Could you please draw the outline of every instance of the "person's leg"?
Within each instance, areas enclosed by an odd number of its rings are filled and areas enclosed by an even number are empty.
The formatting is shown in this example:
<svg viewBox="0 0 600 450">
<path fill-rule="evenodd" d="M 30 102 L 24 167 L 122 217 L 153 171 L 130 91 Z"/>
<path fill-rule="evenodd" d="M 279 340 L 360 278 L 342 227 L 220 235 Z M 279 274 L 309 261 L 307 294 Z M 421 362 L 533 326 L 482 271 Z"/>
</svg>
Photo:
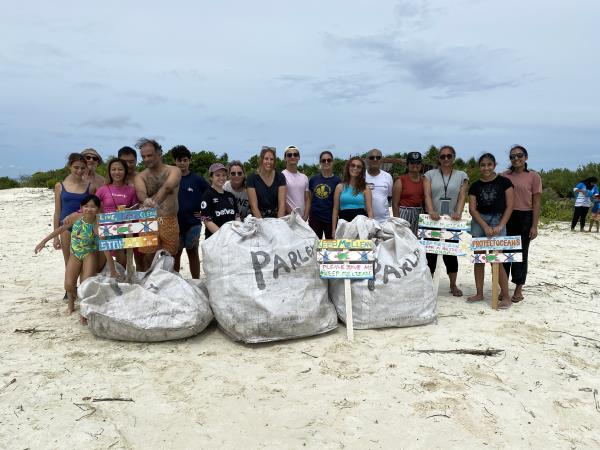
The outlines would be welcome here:
<svg viewBox="0 0 600 450">
<path fill-rule="evenodd" d="M 66 267 L 70 256 L 71 232 L 67 230 L 61 233 L 60 236 L 61 249 L 62 251 L 65 267 Z"/>
<path fill-rule="evenodd" d="M 436 269 L 437 261 L 437 254 L 430 253 L 426 253 L 426 257 L 428 266 L 432 277 Z"/>
<path fill-rule="evenodd" d="M 199 250 L 198 245 L 192 248 L 186 249 L 186 251 L 188 258 L 190 267 L 190 271 L 193 279 L 200 279 L 200 267 Z"/>
<path fill-rule="evenodd" d="M 179 272 L 180 270 L 180 266 L 181 258 L 183 251 L 183 246 L 180 246 L 179 250 L 178 248 L 178 251 L 174 257 L 174 270 L 175 272 Z"/>
<path fill-rule="evenodd" d="M 310 214 L 309 219 L 309 225 L 318 237 L 320 239 L 322 239 L 323 234 L 323 230 L 322 226 L 323 222 L 319 220 L 314 216 Z M 331 224 L 330 227 L 331 229 Z"/>
<path fill-rule="evenodd" d="M 332 228 L 332 223 L 322 222 L 323 232 L 325 236 L 325 239 L 333 239 Z"/>
<path fill-rule="evenodd" d="M 457 279 L 458 265 L 458 259 L 456 256 L 448 255 L 443 255 L 443 259 L 450 282 L 450 291 L 455 297 L 459 297 L 463 295 L 462 291 L 458 288 L 456 283 Z"/>
<path fill-rule="evenodd" d="M 575 206 L 573 211 L 573 215 L 571 223 L 571 230 L 574 231 L 576 225 L 579 217 L 579 207 Z"/>
<path fill-rule="evenodd" d="M 68 301 L 68 306 L 66 312 L 67 315 L 69 315 L 74 311 L 75 307 L 75 302 L 77 295 L 77 279 L 80 274 L 82 266 L 82 262 L 78 258 L 71 254 L 67 263 L 65 271 L 65 277 L 64 286 L 67 293 Z"/>
<path fill-rule="evenodd" d="M 479 301 L 483 300 L 483 289 L 485 273 L 485 264 L 474 264 L 474 275 L 476 291 L 477 293 L 467 298 L 467 302 L 472 302 Z"/>
<path fill-rule="evenodd" d="M 118 263 L 125 268 L 127 263 L 127 259 L 125 250 L 117 250 L 115 253 L 115 258 Z"/>
<path fill-rule="evenodd" d="M 506 226 L 507 234 L 508 236 L 512 236 L 519 235 L 521 231 L 521 227 L 519 226 L 518 211 L 513 211 Z M 503 268 L 508 276 L 510 275 L 511 269 L 515 270 L 514 269 L 513 263 L 504 263 Z"/>
<path fill-rule="evenodd" d="M 581 207 L 580 226 L 580 231 L 584 231 L 585 225 L 586 220 L 588 211 L 589 211 L 589 207 Z"/>
<path fill-rule="evenodd" d="M 528 270 L 528 255 L 530 243 L 530 239 L 529 234 L 532 226 L 533 214 L 529 211 L 525 211 L 523 212 L 518 212 L 518 224 L 519 228 L 511 230 L 512 232 L 507 231 L 507 235 L 520 235 L 522 244 L 522 262 L 518 262 L 512 263 L 512 281 L 515 285 L 515 289 L 513 295 L 513 300 L 517 302 L 523 299 L 523 295 L 522 290 L 525 283 Z"/>
<path fill-rule="evenodd" d="M 504 270 L 498 270 L 499 276 L 499 282 L 501 294 L 500 294 L 502 299 L 498 306 L 499 309 L 507 309 L 511 307 L 512 303 L 510 296 L 508 284 L 508 276 Z"/>
<path fill-rule="evenodd" d="M 140 252 L 139 249 L 135 248 L 133 250 L 134 258 L 136 269 L 136 271 L 142 271 L 141 267 L 143 266 L 143 253 Z"/>
<path fill-rule="evenodd" d="M 97 271 L 97 267 L 99 266 L 99 257 L 103 256 L 102 252 L 96 252 L 92 253 L 88 253 L 84 258 L 82 264 L 80 278 L 81 282 L 85 281 L 86 279 L 91 277 L 95 275 Z"/>
</svg>

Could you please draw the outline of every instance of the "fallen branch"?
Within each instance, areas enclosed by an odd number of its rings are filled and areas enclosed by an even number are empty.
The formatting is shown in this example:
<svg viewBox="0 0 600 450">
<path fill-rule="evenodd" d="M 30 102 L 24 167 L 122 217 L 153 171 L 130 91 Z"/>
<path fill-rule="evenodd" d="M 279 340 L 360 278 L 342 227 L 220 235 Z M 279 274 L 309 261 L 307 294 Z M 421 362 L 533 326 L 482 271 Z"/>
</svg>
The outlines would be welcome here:
<svg viewBox="0 0 600 450">
<path fill-rule="evenodd" d="M 319 357 L 317 356 L 316 356 L 304 351 L 301 351 L 301 353 L 313 358 L 317 359 Z"/>
<path fill-rule="evenodd" d="M 75 421 L 79 421 L 92 415 L 97 411 L 97 408 L 87 404 L 73 403 L 76 406 L 81 410 L 84 411 L 90 411 L 88 412 L 77 419 Z"/>
<path fill-rule="evenodd" d="M 600 312 L 591 310 L 575 308 L 572 308 L 572 309 L 580 311 L 588 312 L 596 314 L 600 314 Z"/>
<path fill-rule="evenodd" d="M 549 286 L 555 287 L 561 289 L 567 289 L 573 292 L 577 293 L 581 295 L 586 295 L 589 293 L 578 291 L 565 285 L 559 285 L 554 283 L 544 282 L 539 283 L 541 284 L 528 286 L 528 288 L 542 287 Z"/>
<path fill-rule="evenodd" d="M 116 401 L 129 402 L 133 402 L 135 401 L 131 398 L 122 398 L 118 397 L 104 398 L 100 398 L 84 397 L 81 399 L 85 401 L 100 402 L 107 402 Z"/>
<path fill-rule="evenodd" d="M 40 330 L 36 328 L 38 327 L 32 327 L 34 328 L 19 329 L 15 329 L 14 332 L 17 333 L 29 334 L 33 334 L 41 332 L 46 332 L 53 331 L 49 329 L 45 330 Z"/>
<path fill-rule="evenodd" d="M 580 335 L 576 335 L 565 331 L 557 330 L 548 330 L 549 332 L 556 333 L 566 334 L 572 337 L 584 339 L 597 342 L 600 342 L 600 340 L 598 339 L 588 337 Z"/>
<path fill-rule="evenodd" d="M 450 416 L 449 416 L 445 414 L 433 414 L 435 415 L 431 415 L 426 417 L 427 419 L 435 417 L 444 417 L 450 419 Z"/>
<path fill-rule="evenodd" d="M 426 354 L 434 353 L 457 354 L 464 354 L 480 356 L 495 356 L 505 351 L 502 349 L 491 349 L 489 348 L 484 350 L 472 349 L 464 349 L 442 350 L 433 349 L 419 350 L 412 350 L 420 353 L 428 353 Z"/>
<path fill-rule="evenodd" d="M 594 389 L 593 392 L 593 396 L 595 404 L 595 407 L 598 412 L 600 412 L 600 404 L 598 400 L 597 399 L 598 390 L 596 389 Z"/>
<path fill-rule="evenodd" d="M 16 378 L 14 378 L 8 382 L 3 386 L 0 389 L 1 390 L 3 390 L 12 384 L 13 384 L 17 381 Z"/>
</svg>

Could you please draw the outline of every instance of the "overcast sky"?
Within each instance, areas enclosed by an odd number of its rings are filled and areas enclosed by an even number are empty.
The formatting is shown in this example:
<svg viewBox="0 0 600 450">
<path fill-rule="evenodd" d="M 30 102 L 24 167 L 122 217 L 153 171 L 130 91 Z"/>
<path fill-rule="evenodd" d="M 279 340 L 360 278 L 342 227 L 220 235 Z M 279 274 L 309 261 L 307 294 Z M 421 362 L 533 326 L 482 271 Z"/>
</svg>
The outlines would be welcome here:
<svg viewBox="0 0 600 450">
<path fill-rule="evenodd" d="M 285 145 L 298 145 L 304 161 L 316 162 L 319 151 L 328 148 L 341 158 L 376 147 L 387 153 L 426 149 L 431 145 L 452 144 L 464 159 L 490 150 L 504 162 L 510 144 L 521 143 L 530 151 L 530 166 L 536 168 L 569 167 L 600 159 L 600 0 L 523 0 L 487 1 L 468 0 L 396 1 L 381 0 L 229 1 L 120 1 L 95 2 L 53 1 L 5 2 L 0 19 L 0 176 L 15 176 L 63 166 L 68 153 L 93 146 L 105 157 L 142 136 L 156 137 L 166 150 L 180 143 L 194 151 L 209 150 L 245 160 L 263 145 L 277 146 L 280 156 Z"/>
</svg>

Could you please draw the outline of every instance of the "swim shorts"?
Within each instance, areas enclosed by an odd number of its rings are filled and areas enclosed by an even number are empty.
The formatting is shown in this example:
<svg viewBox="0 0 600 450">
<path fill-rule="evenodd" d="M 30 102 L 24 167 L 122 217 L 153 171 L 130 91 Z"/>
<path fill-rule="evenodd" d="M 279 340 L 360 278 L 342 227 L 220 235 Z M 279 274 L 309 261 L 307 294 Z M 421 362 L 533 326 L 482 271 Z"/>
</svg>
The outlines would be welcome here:
<svg viewBox="0 0 600 450">
<path fill-rule="evenodd" d="M 183 248 L 190 250 L 198 247 L 202 226 L 203 225 L 199 224 L 191 227 L 186 230 L 181 230 L 179 243 L 179 250 L 183 250 Z"/>
<path fill-rule="evenodd" d="M 139 249 L 141 253 L 154 253 L 161 249 L 165 250 L 173 256 L 176 256 L 179 246 L 179 228 L 178 221 L 176 216 L 168 216 L 164 217 L 158 217 L 157 221 L 159 226 L 158 235 L 158 246 L 140 247 Z"/>
</svg>

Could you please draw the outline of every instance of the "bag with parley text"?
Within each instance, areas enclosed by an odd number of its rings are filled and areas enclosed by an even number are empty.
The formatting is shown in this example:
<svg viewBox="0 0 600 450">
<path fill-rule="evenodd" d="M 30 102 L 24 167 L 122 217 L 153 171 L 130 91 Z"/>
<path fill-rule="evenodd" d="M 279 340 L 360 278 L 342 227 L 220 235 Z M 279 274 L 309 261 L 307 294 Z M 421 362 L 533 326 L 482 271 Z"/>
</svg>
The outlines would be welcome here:
<svg viewBox="0 0 600 450">
<path fill-rule="evenodd" d="M 426 324 L 436 319 L 436 301 L 431 274 L 428 268 L 424 251 L 405 220 L 398 218 L 391 218 L 380 224 L 373 220 L 363 216 L 358 216 L 351 222 L 340 221 L 336 230 L 336 239 L 372 239 L 375 243 L 375 280 L 351 280 L 353 324 L 356 329 L 391 327 L 402 327 Z M 331 298 L 341 320 L 345 321 L 345 308 L 344 280 L 329 280 Z"/>
<path fill-rule="evenodd" d="M 337 327 L 336 312 L 328 297 L 328 286 L 326 281 L 320 279 L 318 264 L 316 258 L 317 236 L 295 211 L 288 216 L 278 219 L 270 218 L 260 219 L 250 216 L 243 222 L 227 222 L 212 236 L 202 243 L 203 267 L 205 272 L 210 304 L 220 327 L 233 339 L 247 343 L 254 343 L 298 338 L 327 332 Z"/>
</svg>

